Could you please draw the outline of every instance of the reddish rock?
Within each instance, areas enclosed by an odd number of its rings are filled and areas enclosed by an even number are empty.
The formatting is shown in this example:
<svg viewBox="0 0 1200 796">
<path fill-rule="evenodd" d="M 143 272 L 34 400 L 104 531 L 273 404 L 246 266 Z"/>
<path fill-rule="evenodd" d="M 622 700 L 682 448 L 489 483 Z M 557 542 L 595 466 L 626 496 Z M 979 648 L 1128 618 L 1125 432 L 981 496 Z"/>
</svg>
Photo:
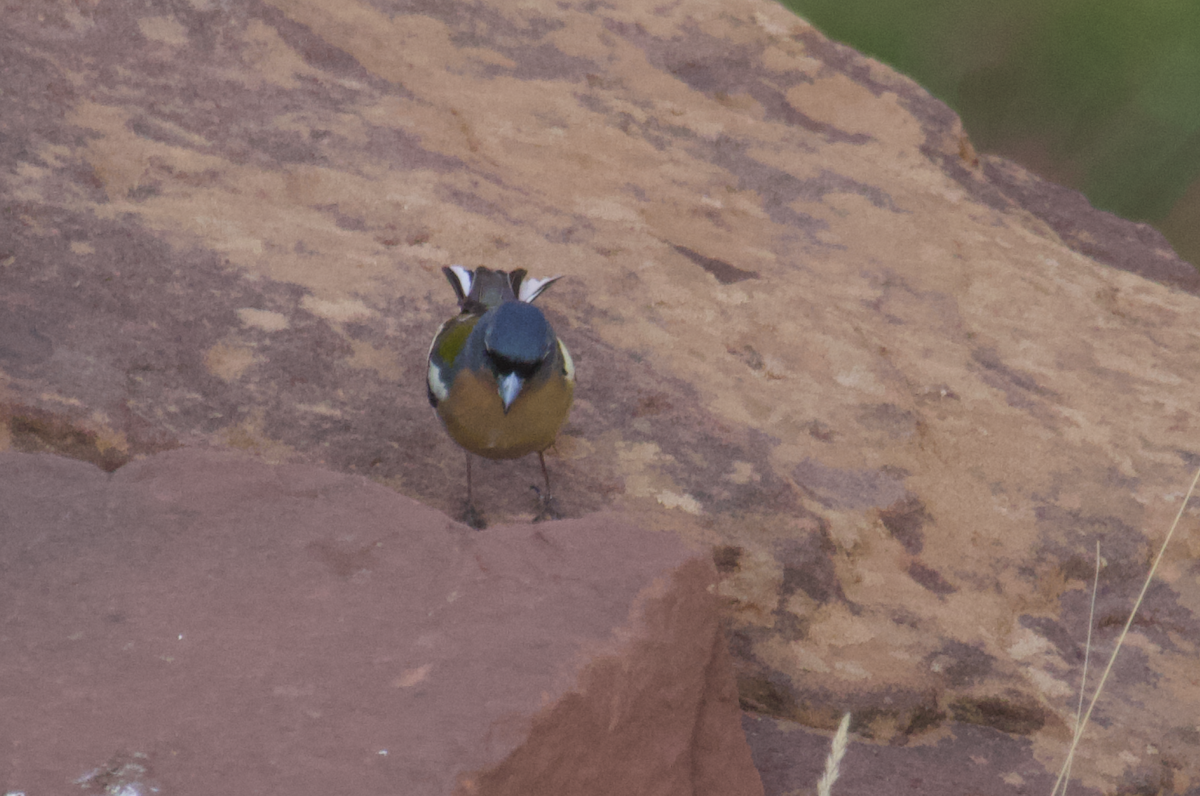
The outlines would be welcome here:
<svg viewBox="0 0 1200 796">
<path fill-rule="evenodd" d="M 363 479 L 307 466 L 272 466 L 232 453 L 184 450 L 141 459 L 109 475 L 83 462 L 46 455 L 0 453 L 0 783 L 9 791 L 46 794 L 128 785 L 170 793 L 595 794 L 618 792 L 706 796 L 762 794 L 742 731 L 733 679 L 717 618 L 712 565 L 670 535 L 641 530 L 616 515 L 474 532 L 419 504 Z"/>
</svg>

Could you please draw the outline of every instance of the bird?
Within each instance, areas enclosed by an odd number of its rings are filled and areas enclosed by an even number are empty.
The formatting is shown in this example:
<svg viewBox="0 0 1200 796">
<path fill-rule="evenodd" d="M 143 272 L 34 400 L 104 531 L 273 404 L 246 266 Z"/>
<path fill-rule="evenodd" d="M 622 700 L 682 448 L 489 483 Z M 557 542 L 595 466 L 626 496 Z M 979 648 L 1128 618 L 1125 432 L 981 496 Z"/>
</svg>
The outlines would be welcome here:
<svg viewBox="0 0 1200 796">
<path fill-rule="evenodd" d="M 552 495 L 544 453 L 554 443 L 569 414 L 574 395 L 575 369 L 571 355 L 544 315 L 532 302 L 561 277 L 530 279 L 525 268 L 505 272 L 480 265 L 472 271 L 458 264 L 441 269 L 458 296 L 459 313 L 441 325 L 428 351 L 427 398 L 450 437 L 466 452 L 467 492 L 463 520 L 481 530 L 487 524 L 475 506 L 472 493 L 472 455 L 498 460 L 515 459 L 537 452 L 546 490 L 538 491 L 538 510 L 534 522 L 560 516 Z"/>
</svg>

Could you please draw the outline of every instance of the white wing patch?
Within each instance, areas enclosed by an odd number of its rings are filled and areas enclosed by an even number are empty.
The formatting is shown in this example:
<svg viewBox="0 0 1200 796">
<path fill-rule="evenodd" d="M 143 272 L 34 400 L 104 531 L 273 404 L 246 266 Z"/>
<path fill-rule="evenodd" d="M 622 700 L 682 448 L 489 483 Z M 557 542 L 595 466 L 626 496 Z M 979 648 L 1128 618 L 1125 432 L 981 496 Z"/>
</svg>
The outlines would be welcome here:
<svg viewBox="0 0 1200 796">
<path fill-rule="evenodd" d="M 473 280 L 473 272 L 458 264 L 450 266 L 450 269 L 458 281 L 464 296 L 469 296 Z"/>
<path fill-rule="evenodd" d="M 531 303 L 551 284 L 561 278 L 561 276 L 557 276 L 545 279 L 538 279 L 526 277 L 521 283 L 518 298 L 521 302 Z"/>
<path fill-rule="evenodd" d="M 427 383 L 430 391 L 439 403 L 448 397 L 448 390 L 447 386 L 442 380 L 439 367 L 435 363 L 430 361 L 427 377 Z"/>
<path fill-rule="evenodd" d="M 568 382 L 575 382 L 575 369 L 573 360 L 565 345 L 559 340 L 558 342 L 559 350 L 561 354 L 563 363 L 563 372 Z"/>
</svg>

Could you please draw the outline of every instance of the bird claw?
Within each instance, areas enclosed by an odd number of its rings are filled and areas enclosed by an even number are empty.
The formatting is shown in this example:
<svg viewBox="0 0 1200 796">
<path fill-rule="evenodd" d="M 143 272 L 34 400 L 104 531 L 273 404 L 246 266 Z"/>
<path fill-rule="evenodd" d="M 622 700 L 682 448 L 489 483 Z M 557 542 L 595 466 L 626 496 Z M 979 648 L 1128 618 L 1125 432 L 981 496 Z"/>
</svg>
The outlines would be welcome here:
<svg viewBox="0 0 1200 796">
<path fill-rule="evenodd" d="M 467 503 L 461 520 L 467 525 L 476 530 L 482 530 L 487 527 L 487 523 L 482 514 L 476 508 L 473 503 Z"/>
<path fill-rule="evenodd" d="M 559 509 L 557 501 L 550 493 L 544 493 L 535 486 L 531 487 L 537 496 L 537 502 L 538 510 L 533 519 L 533 523 L 537 523 L 549 520 L 557 520 L 562 519 L 562 515 Z"/>
</svg>

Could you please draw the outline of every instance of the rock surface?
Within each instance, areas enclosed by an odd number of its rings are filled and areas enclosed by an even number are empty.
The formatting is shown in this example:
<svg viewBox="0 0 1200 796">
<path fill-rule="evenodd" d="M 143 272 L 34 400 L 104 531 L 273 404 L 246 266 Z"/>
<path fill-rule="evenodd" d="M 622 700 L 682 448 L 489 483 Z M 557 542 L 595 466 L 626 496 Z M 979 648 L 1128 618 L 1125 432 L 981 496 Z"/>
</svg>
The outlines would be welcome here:
<svg viewBox="0 0 1200 796">
<path fill-rule="evenodd" d="M 463 460 L 424 405 L 424 349 L 454 300 L 438 269 L 454 262 L 566 275 L 540 302 L 574 353 L 580 379 L 575 411 L 550 462 L 561 504 L 576 518 L 611 507 L 715 549 L 743 705 L 802 740 L 852 710 L 856 743 L 908 750 L 925 765 L 966 766 L 980 728 L 1014 738 L 1025 756 L 980 764 L 998 793 L 1021 793 L 1034 765 L 1052 773 L 1063 762 L 1081 674 L 1096 542 L 1104 559 L 1093 660 L 1105 660 L 1200 455 L 1195 381 L 1200 278 L 1150 230 L 1092 210 L 1078 196 L 973 150 L 953 114 L 904 77 L 830 41 L 779 7 L 759 0 L 569 3 L 274 0 L 233 4 L 148 2 L 140 5 L 7 4 L 0 36 L 4 177 L 0 233 L 0 394 L 11 448 L 62 451 L 111 469 L 158 450 L 201 444 L 361 474 L 447 513 L 459 508 Z M 1200 728 L 1196 725 L 1200 539 L 1190 507 L 1074 765 L 1074 790 L 1184 793 L 1200 785 Z M 495 521 L 528 519 L 537 464 L 529 460 L 477 468 L 480 505 Z M 763 771 L 767 783 L 809 782 L 790 770 Z"/>
<path fill-rule="evenodd" d="M 217 793 L 362 794 L 656 793 L 689 796 L 762 793 L 740 725 L 736 692 L 712 588 L 716 575 L 706 555 L 689 553 L 673 535 L 639 530 L 610 514 L 548 524 L 499 527 L 481 535 L 365 479 L 304 465 L 270 466 L 243 455 L 186 449 L 137 460 L 109 476 L 91 465 L 48 455 L 0 453 L 0 638 L 4 652 L 0 673 L 0 780 L 7 792 L 64 793 L 74 781 L 86 792 L 109 792 Z"/>
</svg>

